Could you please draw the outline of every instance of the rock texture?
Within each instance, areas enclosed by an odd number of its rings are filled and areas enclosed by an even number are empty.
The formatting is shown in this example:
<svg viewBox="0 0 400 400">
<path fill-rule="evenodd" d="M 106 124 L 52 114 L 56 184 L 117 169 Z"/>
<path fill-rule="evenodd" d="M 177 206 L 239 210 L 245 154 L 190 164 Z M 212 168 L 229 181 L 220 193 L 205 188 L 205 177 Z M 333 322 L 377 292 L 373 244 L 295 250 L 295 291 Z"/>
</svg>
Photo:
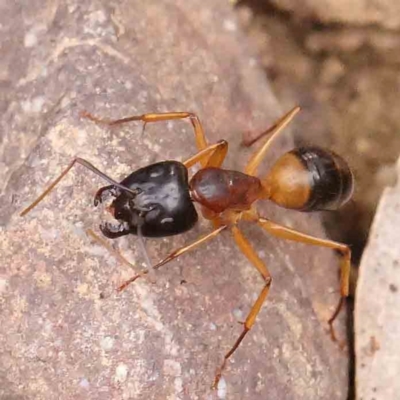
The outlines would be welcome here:
<svg viewBox="0 0 400 400">
<path fill-rule="evenodd" d="M 383 28 L 391 30 L 397 30 L 400 26 L 400 4 L 395 0 L 382 0 L 378 1 L 366 0 L 353 0 L 349 2 L 345 0 L 338 0 L 334 1 L 328 0 L 306 0 L 300 3 L 294 0 L 270 0 L 274 5 L 283 10 L 295 13 L 297 17 L 315 20 L 319 20 L 324 23 L 341 24 L 349 24 L 359 26 L 377 25 Z"/>
<path fill-rule="evenodd" d="M 357 400 L 370 399 L 368 398 L 391 400 L 397 399 L 400 388 L 400 384 L 397 378 L 400 370 L 400 353 L 399 349 L 400 321 L 400 253 L 398 227 L 400 223 L 400 180 L 398 179 L 396 186 L 386 189 L 379 204 L 371 230 L 370 238 L 361 262 L 357 290 L 355 320 L 356 325 L 355 334 L 356 339 L 357 379 Z M 398 163 L 398 176 L 400 176 L 400 163 Z"/>
<path fill-rule="evenodd" d="M 49 0 L 29 3 L 8 2 L 2 6 L 1 108 L 2 112 L 0 234 L 0 398 L 5 399 L 244 399 L 346 399 L 347 355 L 329 340 L 325 324 L 337 299 L 337 259 L 329 251 L 271 239 L 250 226 L 244 230 L 270 268 L 274 280 L 269 299 L 254 328 L 230 362 L 218 393 L 209 389 L 217 364 L 242 330 L 237 321 L 243 319 L 262 286 L 261 279 L 226 234 L 159 271 L 155 285 L 144 279 L 117 296 L 113 288 L 133 272 L 87 235 L 86 228 L 96 229 L 102 217 L 92 205 L 93 194 L 104 182 L 79 166 L 33 211 L 23 219 L 17 214 L 78 154 L 119 180 L 131 171 L 156 160 L 185 158 L 196 151 L 190 126 L 185 121 L 148 125 L 144 137 L 139 123 L 107 130 L 79 117 L 82 110 L 114 118 L 151 111 L 190 110 L 199 113 L 211 142 L 225 137 L 232 147 L 227 166 L 240 169 L 250 153 L 238 146 L 243 132 L 263 129 L 283 113 L 256 64 L 226 2 L 198 1 L 95 1 L 87 2 Z M 285 212 L 271 206 L 261 208 L 264 215 L 316 235 L 323 235 L 317 216 Z M 149 240 L 147 244 L 153 261 L 211 229 L 204 221 L 188 235 L 162 240 Z M 143 265 L 134 237 L 112 243 L 140 269 Z M 287 134 L 274 146 L 266 166 L 291 145 Z"/>
</svg>

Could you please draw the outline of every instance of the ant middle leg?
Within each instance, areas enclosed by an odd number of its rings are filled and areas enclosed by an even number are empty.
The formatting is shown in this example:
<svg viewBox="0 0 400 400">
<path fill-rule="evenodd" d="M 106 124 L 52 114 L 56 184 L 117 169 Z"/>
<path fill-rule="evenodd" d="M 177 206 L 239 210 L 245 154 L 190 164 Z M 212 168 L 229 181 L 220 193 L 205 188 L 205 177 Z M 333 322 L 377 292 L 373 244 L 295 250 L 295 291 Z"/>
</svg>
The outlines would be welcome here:
<svg viewBox="0 0 400 400">
<path fill-rule="evenodd" d="M 232 347 L 224 357 L 223 364 L 218 368 L 212 388 L 217 388 L 220 379 L 223 371 L 225 369 L 227 360 L 232 356 L 254 324 L 257 316 L 260 311 L 262 306 L 265 301 L 268 294 L 272 279 L 270 274 L 265 264 L 258 256 L 248 241 L 236 225 L 234 225 L 231 229 L 234 239 L 239 248 L 242 252 L 257 269 L 260 273 L 264 280 L 264 286 L 257 299 L 253 305 L 244 323 L 244 329 Z"/>
<path fill-rule="evenodd" d="M 140 115 L 127 117 L 115 120 L 105 119 L 99 118 L 85 111 L 81 113 L 82 116 L 91 120 L 96 123 L 112 126 L 134 121 L 140 121 L 144 123 L 144 127 L 148 123 L 182 119 L 189 119 L 194 129 L 196 145 L 199 150 L 203 150 L 207 148 L 207 142 L 203 128 L 199 118 L 196 114 L 189 112 L 178 112 L 156 113 L 148 113 Z M 201 166 L 205 166 L 204 161 Z"/>
<path fill-rule="evenodd" d="M 72 160 L 71 162 L 61 173 L 49 186 L 42 194 L 20 213 L 20 216 L 24 216 L 29 212 L 47 196 L 55 187 L 67 174 L 76 163 L 80 164 L 94 173 L 107 181 L 112 185 L 132 194 L 134 197 L 138 194 L 137 190 L 130 189 L 121 184 L 110 177 L 98 169 L 92 164 L 86 160 L 78 157 Z"/>
</svg>

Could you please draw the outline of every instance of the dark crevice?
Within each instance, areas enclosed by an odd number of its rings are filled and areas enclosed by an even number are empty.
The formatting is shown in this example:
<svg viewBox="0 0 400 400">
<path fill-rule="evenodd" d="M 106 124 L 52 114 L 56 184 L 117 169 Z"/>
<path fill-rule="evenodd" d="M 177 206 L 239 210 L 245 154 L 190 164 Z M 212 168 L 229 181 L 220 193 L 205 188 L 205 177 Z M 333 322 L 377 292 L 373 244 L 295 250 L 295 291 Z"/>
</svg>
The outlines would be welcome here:
<svg viewBox="0 0 400 400">
<path fill-rule="evenodd" d="M 347 400 L 356 400 L 355 371 L 355 356 L 354 319 L 354 307 L 355 303 L 353 298 L 349 298 L 347 304 L 347 327 L 346 325 L 347 333 L 348 353 L 349 361 L 348 372 L 349 380 L 348 395 Z"/>
</svg>

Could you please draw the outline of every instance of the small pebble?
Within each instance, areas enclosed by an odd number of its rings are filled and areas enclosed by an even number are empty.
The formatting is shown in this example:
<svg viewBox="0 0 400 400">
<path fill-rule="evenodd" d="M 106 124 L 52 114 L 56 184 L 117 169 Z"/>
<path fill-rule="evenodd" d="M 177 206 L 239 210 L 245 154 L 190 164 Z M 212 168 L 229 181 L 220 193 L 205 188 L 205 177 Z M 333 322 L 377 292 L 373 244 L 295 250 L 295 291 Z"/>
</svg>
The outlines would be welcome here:
<svg viewBox="0 0 400 400">
<path fill-rule="evenodd" d="M 243 311 L 237 308 L 236 307 L 233 311 L 233 314 L 236 320 L 241 321 L 243 321 Z"/>
<path fill-rule="evenodd" d="M 89 381 L 85 378 L 84 378 L 80 381 L 79 386 L 85 389 L 89 389 L 90 385 Z"/>
<path fill-rule="evenodd" d="M 122 383 L 126 381 L 128 373 L 128 368 L 126 364 L 122 363 L 120 363 L 117 367 L 116 369 L 114 378 L 115 382 L 120 383 Z"/>
<path fill-rule="evenodd" d="M 114 344 L 114 339 L 112 337 L 108 336 L 103 338 L 102 337 L 100 344 L 101 344 L 101 348 L 106 351 L 111 350 Z"/>
<path fill-rule="evenodd" d="M 225 379 L 222 377 L 218 383 L 217 390 L 217 394 L 219 399 L 225 399 L 226 397 L 227 391 L 227 387 Z"/>
<path fill-rule="evenodd" d="M 37 44 L 38 40 L 36 34 L 33 32 L 29 32 L 25 34 L 24 41 L 24 46 L 28 48 L 34 47 Z"/>
<path fill-rule="evenodd" d="M 5 292 L 8 286 L 8 281 L 5 279 L 1 278 L 0 281 L 0 294 Z"/>
</svg>

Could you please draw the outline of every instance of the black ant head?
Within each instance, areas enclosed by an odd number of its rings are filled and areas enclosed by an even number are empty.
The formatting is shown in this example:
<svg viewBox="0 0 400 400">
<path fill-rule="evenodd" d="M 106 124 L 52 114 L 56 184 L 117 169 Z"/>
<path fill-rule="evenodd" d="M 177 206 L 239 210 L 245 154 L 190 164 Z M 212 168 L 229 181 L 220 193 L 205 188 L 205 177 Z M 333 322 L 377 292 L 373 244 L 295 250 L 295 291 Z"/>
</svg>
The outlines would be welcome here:
<svg viewBox="0 0 400 400">
<path fill-rule="evenodd" d="M 96 196 L 98 202 L 107 189 L 113 195 L 114 199 L 110 207 L 114 218 L 121 222 L 130 233 L 137 234 L 139 224 L 143 236 L 152 237 L 163 237 L 182 233 L 192 228 L 199 218 L 190 197 L 187 170 L 183 164 L 175 161 L 167 161 L 150 165 L 134 172 L 122 181 L 121 185 L 126 186 L 129 191 L 113 187 L 108 187 L 101 189 Z"/>
</svg>

